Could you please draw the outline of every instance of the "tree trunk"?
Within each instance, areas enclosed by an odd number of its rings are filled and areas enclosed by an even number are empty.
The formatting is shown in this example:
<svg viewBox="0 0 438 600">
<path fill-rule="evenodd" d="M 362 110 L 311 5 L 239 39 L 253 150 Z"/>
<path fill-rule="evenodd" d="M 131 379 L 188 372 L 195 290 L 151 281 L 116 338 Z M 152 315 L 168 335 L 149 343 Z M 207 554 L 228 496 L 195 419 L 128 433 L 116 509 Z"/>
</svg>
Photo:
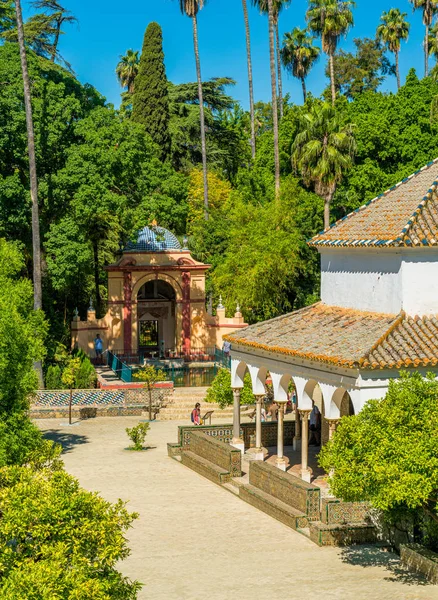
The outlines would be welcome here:
<svg viewBox="0 0 438 600">
<path fill-rule="evenodd" d="M 399 64 L 399 52 L 397 49 L 395 52 L 396 68 L 397 86 L 398 90 L 400 89 L 401 85 L 400 77 Z"/>
<path fill-rule="evenodd" d="M 209 216 L 208 186 L 207 165 L 206 143 L 205 128 L 204 106 L 202 85 L 201 72 L 198 41 L 197 20 L 196 14 L 192 18 L 193 28 L 194 50 L 195 54 L 198 88 L 198 92 L 200 111 L 201 142 L 202 152 L 203 173 L 204 191 L 204 212 L 205 220 L 208 220 Z"/>
<path fill-rule="evenodd" d="M 280 117 L 281 119 L 283 116 L 284 109 L 283 104 L 282 81 L 281 61 L 280 48 L 281 50 L 280 43 L 279 31 L 278 20 L 278 16 L 275 25 L 276 47 L 277 73 L 278 81 L 278 98 Z"/>
<path fill-rule="evenodd" d="M 149 421 L 152 421 L 152 390 L 150 386 L 149 387 Z"/>
<path fill-rule="evenodd" d="M 72 388 L 70 388 L 69 403 L 69 423 L 71 426 L 72 422 Z"/>
<path fill-rule="evenodd" d="M 95 290 L 96 296 L 96 317 L 98 318 L 100 314 L 101 304 L 100 285 L 99 266 L 98 244 L 97 240 L 93 242 L 94 269 Z"/>
<path fill-rule="evenodd" d="M 303 94 L 304 102 L 305 104 L 307 97 L 307 92 L 305 80 L 305 77 L 303 77 L 301 78 Z"/>
<path fill-rule="evenodd" d="M 332 52 L 330 52 L 329 57 L 330 74 L 331 84 L 332 105 L 334 106 L 335 105 L 336 97 L 335 78 L 334 65 L 334 57 Z"/>
<path fill-rule="evenodd" d="M 430 27 L 426 26 L 426 30 L 424 44 L 425 49 L 424 50 L 425 56 L 424 61 L 425 59 L 425 77 L 428 77 L 429 72 L 428 65 L 428 56 L 429 36 L 429 28 Z"/>
<path fill-rule="evenodd" d="M 17 31 L 21 63 L 23 82 L 27 132 L 28 144 L 29 166 L 30 191 L 32 206 L 32 236 L 33 258 L 33 279 L 34 301 L 34 310 L 42 309 L 42 285 L 41 262 L 40 232 L 39 219 L 38 192 L 34 132 L 31 97 L 30 83 L 25 46 L 21 4 L 20 0 L 15 0 L 15 8 L 17 24 Z M 34 363 L 34 368 L 38 376 L 40 389 L 44 387 L 44 383 L 41 360 Z"/>
<path fill-rule="evenodd" d="M 55 62 L 56 55 L 57 51 L 57 47 L 59 42 L 60 31 L 61 23 L 57 22 L 56 32 L 54 41 L 53 46 L 53 48 L 50 61 Z"/>
<path fill-rule="evenodd" d="M 327 193 L 323 195 L 324 203 L 324 230 L 326 230 L 330 228 L 330 209 L 331 205 L 334 195 L 335 190 L 332 191 Z"/>
<path fill-rule="evenodd" d="M 268 6 L 269 10 L 268 14 L 269 32 L 270 64 L 271 78 L 272 100 L 273 125 L 274 145 L 275 178 L 275 197 L 278 201 L 280 193 L 280 172 L 279 149 L 278 120 L 278 110 L 277 103 L 276 82 L 275 54 L 274 35 L 273 4 L 273 0 L 268 0 Z"/>
<path fill-rule="evenodd" d="M 252 69 L 251 46 L 250 31 L 248 13 L 247 4 L 246 0 L 242 0 L 243 11 L 245 24 L 246 38 L 247 62 L 248 71 L 249 91 L 250 108 L 251 128 L 251 139 L 252 157 L 255 158 L 256 149 L 255 128 L 254 96 L 253 87 L 253 74 Z"/>
</svg>

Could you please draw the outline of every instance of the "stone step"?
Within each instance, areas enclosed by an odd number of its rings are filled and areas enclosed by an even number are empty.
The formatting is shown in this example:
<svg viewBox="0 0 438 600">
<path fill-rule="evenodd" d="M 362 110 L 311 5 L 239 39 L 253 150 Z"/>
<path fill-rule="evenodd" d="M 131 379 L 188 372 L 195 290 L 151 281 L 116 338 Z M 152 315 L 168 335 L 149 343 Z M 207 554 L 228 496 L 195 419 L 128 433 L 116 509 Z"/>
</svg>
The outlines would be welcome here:
<svg viewBox="0 0 438 600">
<path fill-rule="evenodd" d="M 308 528 L 309 524 L 307 516 L 300 511 L 295 509 L 274 497 L 264 492 L 260 489 L 250 484 L 240 486 L 239 495 L 243 500 L 291 528 L 295 530 Z"/>
</svg>

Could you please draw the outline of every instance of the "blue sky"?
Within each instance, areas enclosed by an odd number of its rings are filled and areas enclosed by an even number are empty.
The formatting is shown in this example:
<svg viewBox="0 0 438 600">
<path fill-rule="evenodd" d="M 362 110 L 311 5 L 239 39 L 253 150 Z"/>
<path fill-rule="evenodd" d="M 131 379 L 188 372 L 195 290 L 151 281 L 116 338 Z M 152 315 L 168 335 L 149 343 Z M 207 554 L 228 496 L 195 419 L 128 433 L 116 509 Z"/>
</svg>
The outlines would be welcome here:
<svg viewBox="0 0 438 600">
<path fill-rule="evenodd" d="M 79 26 L 69 26 L 60 46 L 61 52 L 72 65 L 79 79 L 92 84 L 111 102 L 118 106 L 120 99 L 120 89 L 114 72 L 119 56 L 129 48 L 141 49 L 144 31 L 149 22 L 156 21 L 163 27 L 165 59 L 168 78 L 175 83 L 195 81 L 191 20 L 180 14 L 178 0 L 131 0 L 126 3 L 114 0 L 95 2 L 80 0 L 64 0 L 64 4 L 79 18 Z M 245 36 L 241 0 L 210 0 L 199 16 L 199 37 L 202 73 L 204 79 L 216 76 L 229 76 L 238 81 L 232 93 L 244 106 L 248 106 Z M 401 55 L 401 71 L 403 79 L 411 66 L 423 75 L 423 55 L 422 42 L 424 31 L 420 13 L 412 14 L 412 5 L 406 0 L 358 0 L 355 12 L 355 26 L 340 46 L 347 50 L 353 47 L 353 37 L 373 36 L 382 12 L 396 6 L 407 13 L 411 26 L 409 42 L 403 44 Z M 256 100 L 270 100 L 270 85 L 267 20 L 251 7 L 250 15 Z M 293 0 L 290 7 L 283 13 L 280 22 L 281 34 L 305 23 L 306 0 Z M 327 84 L 324 74 L 325 60 L 324 55 L 309 77 L 308 88 L 314 95 L 319 95 Z M 284 89 L 300 104 L 302 96 L 300 83 L 284 72 Z M 395 79 L 389 78 L 382 89 L 395 90 Z"/>
</svg>

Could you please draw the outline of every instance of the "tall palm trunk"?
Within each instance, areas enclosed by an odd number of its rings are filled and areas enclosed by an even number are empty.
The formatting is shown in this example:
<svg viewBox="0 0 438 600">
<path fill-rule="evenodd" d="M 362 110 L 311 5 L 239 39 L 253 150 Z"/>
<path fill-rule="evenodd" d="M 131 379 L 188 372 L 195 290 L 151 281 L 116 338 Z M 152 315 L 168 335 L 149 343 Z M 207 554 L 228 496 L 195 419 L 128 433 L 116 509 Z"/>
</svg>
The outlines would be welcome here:
<svg viewBox="0 0 438 600">
<path fill-rule="evenodd" d="M 278 19 L 278 15 L 276 21 L 274 24 L 275 29 L 276 45 L 277 74 L 278 80 L 278 99 L 280 115 L 282 119 L 284 110 L 283 104 L 282 81 L 281 60 L 280 49 L 281 51 L 279 32 Z"/>
<path fill-rule="evenodd" d="M 305 78 L 303 75 L 301 78 L 303 94 L 304 102 L 305 104 L 307 97 L 307 92 Z"/>
<path fill-rule="evenodd" d="M 248 13 L 247 4 L 246 0 L 242 0 L 242 4 L 244 17 L 246 36 L 247 63 L 248 69 L 249 92 L 250 102 L 251 133 L 251 139 L 252 157 L 255 158 L 256 147 L 255 130 L 255 120 L 254 103 L 253 78 L 251 52 L 251 46 L 250 31 Z"/>
<path fill-rule="evenodd" d="M 395 50 L 396 71 L 397 85 L 398 90 L 400 89 L 401 85 L 400 75 L 399 64 L 399 50 Z"/>
<path fill-rule="evenodd" d="M 274 30 L 273 7 L 273 0 L 268 0 L 268 10 L 269 36 L 270 58 L 271 83 L 272 95 L 273 130 L 274 140 L 274 151 L 275 173 L 275 197 L 278 201 L 280 192 L 280 172 L 279 149 L 278 120 L 277 92 L 276 87 L 275 51 L 274 40 Z"/>
<path fill-rule="evenodd" d="M 424 19 L 426 29 L 425 32 L 424 50 L 425 52 L 425 77 L 428 77 L 429 73 L 429 28 L 431 24 L 432 20 L 430 17 L 430 11 L 431 9 L 430 4 L 430 0 L 427 0 L 425 8 Z"/>
<path fill-rule="evenodd" d="M 97 239 L 93 241 L 93 247 L 94 269 L 94 273 L 96 301 L 96 313 L 99 318 L 102 302 L 100 291 L 100 281 L 99 260 L 98 241 Z"/>
<path fill-rule="evenodd" d="M 42 285 L 41 262 L 40 234 L 39 219 L 38 194 L 38 187 L 36 165 L 35 146 L 30 84 L 25 47 L 21 5 L 20 0 L 15 0 L 15 8 L 17 24 L 17 30 L 23 80 L 28 146 L 30 190 L 32 206 L 32 235 L 33 257 L 33 278 L 34 300 L 34 309 L 38 310 L 42 308 Z M 34 366 L 39 379 L 40 387 L 44 386 L 41 362 L 35 362 Z"/>
<path fill-rule="evenodd" d="M 204 105 L 200 63 L 198 39 L 197 20 L 196 14 L 192 16 L 193 30 L 194 48 L 196 64 L 198 87 L 198 92 L 200 111 L 201 142 L 203 170 L 204 196 L 204 212 L 205 220 L 208 220 L 209 216 L 208 185 L 207 162 L 206 146 L 205 125 Z"/>
<path fill-rule="evenodd" d="M 335 78 L 334 63 L 334 57 L 333 52 L 330 51 L 329 56 L 330 77 L 331 81 L 331 87 L 332 103 L 333 107 L 335 105 L 336 97 Z"/>
</svg>

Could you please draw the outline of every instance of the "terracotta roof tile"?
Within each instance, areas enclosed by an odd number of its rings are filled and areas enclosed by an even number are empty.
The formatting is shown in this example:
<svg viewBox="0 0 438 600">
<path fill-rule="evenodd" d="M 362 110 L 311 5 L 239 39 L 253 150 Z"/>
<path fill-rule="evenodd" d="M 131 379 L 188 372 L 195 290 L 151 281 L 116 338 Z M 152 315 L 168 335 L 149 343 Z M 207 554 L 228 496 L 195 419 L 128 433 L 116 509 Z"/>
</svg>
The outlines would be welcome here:
<svg viewBox="0 0 438 600">
<path fill-rule="evenodd" d="M 403 313 L 392 315 L 347 309 L 318 303 L 314 305 L 278 318 L 248 327 L 225 336 L 230 342 L 258 349 L 340 366 L 357 367 L 368 369 L 398 368 L 413 366 L 429 366 L 438 364 L 438 321 L 436 317 L 408 317 Z"/>
<path fill-rule="evenodd" d="M 314 246 L 405 246 L 409 247 L 422 246 L 438 246 L 438 158 L 421 170 L 407 178 L 392 188 L 336 223 L 330 228 L 314 237 L 308 244 Z"/>
</svg>

